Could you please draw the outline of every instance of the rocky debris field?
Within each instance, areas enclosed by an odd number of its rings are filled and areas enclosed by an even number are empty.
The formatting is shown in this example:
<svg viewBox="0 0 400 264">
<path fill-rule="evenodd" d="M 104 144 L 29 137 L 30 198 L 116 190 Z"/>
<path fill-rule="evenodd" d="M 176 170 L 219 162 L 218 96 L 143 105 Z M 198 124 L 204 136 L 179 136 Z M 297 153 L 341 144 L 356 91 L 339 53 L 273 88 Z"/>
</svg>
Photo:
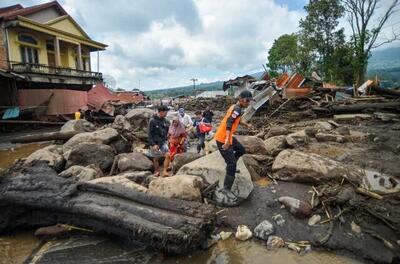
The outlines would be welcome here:
<svg viewBox="0 0 400 264">
<path fill-rule="evenodd" d="M 329 249 L 372 262 L 387 263 L 399 261 L 400 255 L 400 165 L 399 113 L 376 113 L 366 120 L 356 117 L 340 119 L 318 115 L 308 109 L 314 102 L 308 98 L 286 103 L 286 108 L 278 106 L 258 113 L 254 118 L 255 129 L 251 131 L 242 130 L 238 139 L 248 152 L 238 160 L 238 170 L 232 190 L 237 198 L 234 202 L 217 191 L 225 175 L 225 164 L 212 139 L 206 143 L 206 156 L 189 152 L 178 155 L 172 165 L 173 176 L 162 178 L 153 177 L 153 164 L 146 154 L 147 126 L 154 111 L 149 109 L 135 109 L 123 116 L 117 116 L 113 123 L 95 129 L 86 120 L 70 121 L 61 130 L 67 131 L 73 137 L 54 141 L 52 145 L 38 150 L 25 159 L 17 161 L 0 175 L 0 208 L 7 213 L 0 216 L 0 232 L 5 233 L 19 228 L 38 227 L 66 224 L 122 237 L 129 241 L 142 243 L 166 252 L 180 253 L 211 246 L 217 241 L 230 236 L 220 230 L 230 228 L 239 240 L 255 239 L 270 248 L 286 247 L 302 254 L 314 249 Z M 193 139 L 189 142 L 194 146 L 197 140 Z"/>
</svg>

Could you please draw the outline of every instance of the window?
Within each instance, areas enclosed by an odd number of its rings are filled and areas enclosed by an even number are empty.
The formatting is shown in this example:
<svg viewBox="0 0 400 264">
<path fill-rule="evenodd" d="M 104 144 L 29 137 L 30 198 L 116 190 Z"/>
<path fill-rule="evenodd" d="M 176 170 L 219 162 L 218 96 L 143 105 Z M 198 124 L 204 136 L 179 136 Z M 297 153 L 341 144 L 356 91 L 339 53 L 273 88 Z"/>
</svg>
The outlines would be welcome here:
<svg viewBox="0 0 400 264">
<path fill-rule="evenodd" d="M 47 41 L 46 46 L 47 51 L 54 51 L 54 45 L 55 44 L 48 42 Z"/>
<path fill-rule="evenodd" d="M 37 49 L 32 47 L 20 46 L 21 60 L 22 62 L 26 63 L 30 63 L 35 64 L 39 63 L 38 56 L 38 51 Z"/>
<path fill-rule="evenodd" d="M 36 45 L 38 44 L 36 40 L 31 36 L 24 34 L 19 34 L 18 36 L 18 40 L 21 42 L 23 42 L 31 44 Z"/>
</svg>

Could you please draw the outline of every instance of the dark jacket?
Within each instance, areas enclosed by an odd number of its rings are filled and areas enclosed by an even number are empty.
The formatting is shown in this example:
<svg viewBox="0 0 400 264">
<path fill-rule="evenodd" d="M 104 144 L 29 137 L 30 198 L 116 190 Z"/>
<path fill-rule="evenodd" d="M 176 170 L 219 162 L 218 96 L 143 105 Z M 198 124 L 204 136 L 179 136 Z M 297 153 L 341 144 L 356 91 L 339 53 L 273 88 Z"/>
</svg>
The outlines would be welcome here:
<svg viewBox="0 0 400 264">
<path fill-rule="evenodd" d="M 152 146 L 157 145 L 161 147 L 161 146 L 167 142 L 167 137 L 169 126 L 169 121 L 164 118 L 160 118 L 158 115 L 154 115 L 152 119 L 151 119 L 149 123 L 148 136 L 149 145 Z"/>
<path fill-rule="evenodd" d="M 211 124 L 212 121 L 212 117 L 213 119 L 214 114 L 211 110 L 207 110 L 203 112 L 203 117 L 207 119 Z"/>
<path fill-rule="evenodd" d="M 202 117 L 204 118 L 199 119 L 195 119 L 193 122 L 193 125 L 196 129 L 197 136 L 201 135 L 199 134 L 203 134 L 205 133 L 200 133 L 199 125 L 201 122 L 208 123 L 212 123 L 207 120 L 209 119 Z"/>
</svg>

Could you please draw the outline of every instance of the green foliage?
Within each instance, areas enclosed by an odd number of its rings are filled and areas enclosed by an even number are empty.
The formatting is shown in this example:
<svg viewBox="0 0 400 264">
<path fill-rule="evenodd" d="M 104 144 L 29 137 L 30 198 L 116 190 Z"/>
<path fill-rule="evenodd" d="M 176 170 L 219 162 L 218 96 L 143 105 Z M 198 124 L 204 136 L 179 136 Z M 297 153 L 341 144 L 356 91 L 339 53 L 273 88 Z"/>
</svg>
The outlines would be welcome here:
<svg viewBox="0 0 400 264">
<path fill-rule="evenodd" d="M 269 52 L 268 59 L 268 63 L 267 65 L 270 69 L 270 75 L 275 78 L 279 73 L 286 72 L 294 72 L 298 69 L 299 65 L 298 51 L 297 36 L 294 34 L 289 35 L 285 34 L 276 39 L 273 44 Z"/>
<path fill-rule="evenodd" d="M 304 7 L 308 14 L 305 19 L 300 20 L 300 29 L 299 40 L 301 45 L 299 49 L 300 54 L 300 58 L 302 58 L 303 64 L 301 68 L 303 73 L 308 74 L 315 70 L 328 82 L 333 82 L 343 84 L 353 81 L 347 72 L 349 69 L 352 73 L 351 65 L 353 50 L 345 43 L 345 37 L 343 28 L 337 29 L 339 22 L 339 18 L 343 16 L 345 11 L 339 0 L 314 0 Z"/>
</svg>

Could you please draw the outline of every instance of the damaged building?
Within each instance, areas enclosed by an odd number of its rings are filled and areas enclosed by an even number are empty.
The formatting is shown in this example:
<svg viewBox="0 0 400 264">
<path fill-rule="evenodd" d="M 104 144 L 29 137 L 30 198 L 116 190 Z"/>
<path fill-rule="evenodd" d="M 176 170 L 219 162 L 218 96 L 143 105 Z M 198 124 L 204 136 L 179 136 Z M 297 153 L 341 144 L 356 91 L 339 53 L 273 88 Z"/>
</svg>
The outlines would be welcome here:
<svg viewBox="0 0 400 264">
<path fill-rule="evenodd" d="M 95 85 L 102 82 L 102 73 L 91 70 L 91 53 L 105 50 L 107 45 L 93 40 L 82 28 L 64 9 L 57 1 L 47 3 L 25 8 L 21 4 L 0 8 L 0 85 L 2 95 L 0 99 L 0 113 L 13 109 L 12 114 L 8 118 L 15 118 L 26 115 L 32 118 L 43 116 L 57 116 L 70 115 L 79 109 L 87 106 L 88 100 L 88 91 Z"/>
</svg>

